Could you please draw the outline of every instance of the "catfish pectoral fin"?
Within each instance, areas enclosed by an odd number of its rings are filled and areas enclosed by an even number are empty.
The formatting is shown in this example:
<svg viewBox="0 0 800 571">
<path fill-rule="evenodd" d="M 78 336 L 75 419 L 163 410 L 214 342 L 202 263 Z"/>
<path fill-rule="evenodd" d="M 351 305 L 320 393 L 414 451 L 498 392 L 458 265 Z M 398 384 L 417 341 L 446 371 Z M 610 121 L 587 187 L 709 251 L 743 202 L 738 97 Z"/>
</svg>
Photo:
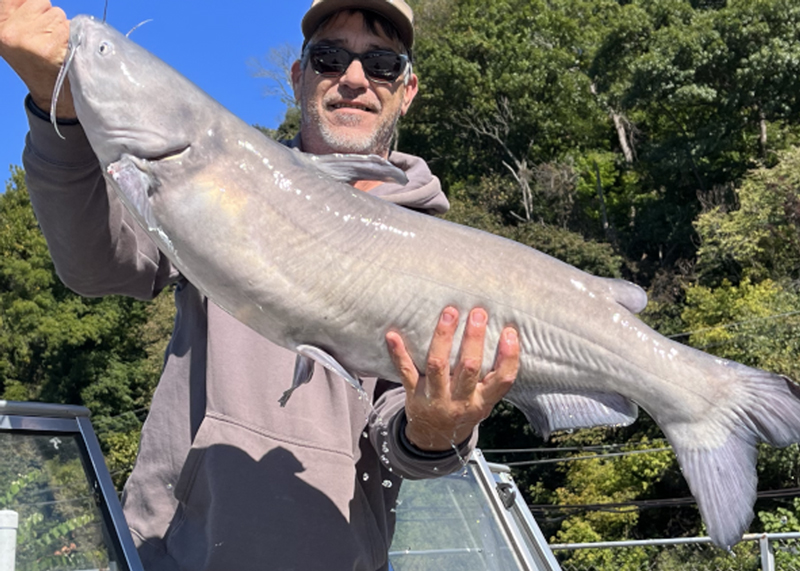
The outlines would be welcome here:
<svg viewBox="0 0 800 571">
<path fill-rule="evenodd" d="M 146 162 L 129 155 L 123 155 L 119 160 L 108 165 L 106 170 L 112 184 L 119 191 L 118 195 L 130 210 L 139 214 L 150 231 L 158 227 L 149 199 L 159 184 L 146 169 Z"/>
<path fill-rule="evenodd" d="M 326 155 L 304 155 L 309 161 L 326 175 L 341 182 L 350 183 L 361 180 L 373 180 L 398 183 L 404 185 L 408 182 L 405 172 L 381 157 L 374 155 L 336 154 Z"/>
<path fill-rule="evenodd" d="M 360 396 L 364 398 L 369 398 L 357 377 L 348 371 L 332 356 L 321 348 L 310 345 L 299 345 L 294 349 L 298 354 L 295 366 L 294 376 L 292 386 L 283 395 L 279 401 L 281 406 L 285 406 L 293 391 L 303 384 L 309 382 L 313 373 L 313 362 L 318 363 L 327 369 L 342 377 L 359 392 Z"/>
<path fill-rule="evenodd" d="M 298 354 L 296 358 L 291 387 L 285 391 L 279 400 L 280 407 L 284 407 L 287 403 L 293 392 L 299 387 L 311 381 L 314 371 L 314 360 L 308 357 Z"/>
</svg>

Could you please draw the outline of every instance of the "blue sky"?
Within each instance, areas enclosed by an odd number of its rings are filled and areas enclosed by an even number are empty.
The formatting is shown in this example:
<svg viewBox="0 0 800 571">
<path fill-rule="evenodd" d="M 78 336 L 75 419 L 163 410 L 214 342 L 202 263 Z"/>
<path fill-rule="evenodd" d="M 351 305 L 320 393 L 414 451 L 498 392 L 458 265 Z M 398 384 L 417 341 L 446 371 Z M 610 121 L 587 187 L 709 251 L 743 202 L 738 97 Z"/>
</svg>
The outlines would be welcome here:
<svg viewBox="0 0 800 571">
<path fill-rule="evenodd" d="M 268 85 L 267 80 L 253 77 L 247 63 L 251 58 L 264 58 L 272 49 L 289 43 L 299 49 L 302 41 L 299 21 L 312 0 L 241 0 L 228 2 L 215 0 L 109 0 L 108 22 L 121 31 L 126 32 L 144 20 L 153 19 L 133 32 L 131 38 L 164 60 L 207 92 L 235 114 L 247 122 L 274 128 L 281 123 L 285 108 L 277 96 L 265 97 L 263 92 Z M 21 155 L 28 123 L 22 105 L 27 90 L 5 61 L 0 58 L 0 165 L 1 193 L 9 176 L 9 164 L 21 165 Z M 102 18 L 104 4 L 102 0 L 50 0 L 65 11 L 69 19 L 79 14 L 89 14 Z"/>
</svg>

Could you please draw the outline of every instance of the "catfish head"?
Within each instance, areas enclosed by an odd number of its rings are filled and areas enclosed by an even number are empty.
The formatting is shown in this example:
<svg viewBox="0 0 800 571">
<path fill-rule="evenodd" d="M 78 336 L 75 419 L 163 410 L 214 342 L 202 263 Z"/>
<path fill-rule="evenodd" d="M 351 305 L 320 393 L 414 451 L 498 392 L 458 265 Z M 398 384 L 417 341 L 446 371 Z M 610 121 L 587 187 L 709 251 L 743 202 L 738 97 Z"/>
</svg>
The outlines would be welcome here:
<svg viewBox="0 0 800 571">
<path fill-rule="evenodd" d="M 65 76 L 69 77 L 76 113 L 93 149 L 103 168 L 127 155 L 147 160 L 156 160 L 184 153 L 191 147 L 194 132 L 214 121 L 212 110 L 216 105 L 211 98 L 161 60 L 108 25 L 89 16 L 78 16 L 71 20 L 69 46 L 56 89 L 57 95 Z"/>
</svg>

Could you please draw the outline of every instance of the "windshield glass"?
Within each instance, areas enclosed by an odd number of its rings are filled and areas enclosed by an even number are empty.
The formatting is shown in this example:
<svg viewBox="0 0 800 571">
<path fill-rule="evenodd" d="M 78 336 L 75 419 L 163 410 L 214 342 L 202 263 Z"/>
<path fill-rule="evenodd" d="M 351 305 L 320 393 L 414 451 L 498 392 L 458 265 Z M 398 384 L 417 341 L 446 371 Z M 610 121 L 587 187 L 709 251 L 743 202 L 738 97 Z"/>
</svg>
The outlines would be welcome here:
<svg viewBox="0 0 800 571">
<path fill-rule="evenodd" d="M 67 434 L 26 434 L 0 431 L 0 569 L 14 569 L 18 571 L 95 570 L 116 569 L 109 556 L 110 551 L 104 539 L 103 521 L 83 465 L 81 450 L 75 436 Z"/>
<path fill-rule="evenodd" d="M 504 571 L 523 569 L 517 561 L 499 521 L 495 515 L 488 498 L 476 479 L 474 465 L 470 465 L 459 473 L 437 479 L 403 482 L 396 510 L 397 526 L 390 552 L 390 561 L 395 571 Z"/>
</svg>

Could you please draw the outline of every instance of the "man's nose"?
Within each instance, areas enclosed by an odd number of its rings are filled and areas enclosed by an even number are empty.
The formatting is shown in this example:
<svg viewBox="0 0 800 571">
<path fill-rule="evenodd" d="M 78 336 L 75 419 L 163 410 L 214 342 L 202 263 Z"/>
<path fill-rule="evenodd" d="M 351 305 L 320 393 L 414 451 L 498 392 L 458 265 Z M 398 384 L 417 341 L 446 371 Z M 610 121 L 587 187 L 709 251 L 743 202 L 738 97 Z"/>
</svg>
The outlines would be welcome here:
<svg viewBox="0 0 800 571">
<path fill-rule="evenodd" d="M 369 81 L 365 73 L 360 60 L 354 59 L 345 71 L 345 72 L 340 78 L 340 82 L 352 88 L 367 88 L 369 85 Z"/>
</svg>

